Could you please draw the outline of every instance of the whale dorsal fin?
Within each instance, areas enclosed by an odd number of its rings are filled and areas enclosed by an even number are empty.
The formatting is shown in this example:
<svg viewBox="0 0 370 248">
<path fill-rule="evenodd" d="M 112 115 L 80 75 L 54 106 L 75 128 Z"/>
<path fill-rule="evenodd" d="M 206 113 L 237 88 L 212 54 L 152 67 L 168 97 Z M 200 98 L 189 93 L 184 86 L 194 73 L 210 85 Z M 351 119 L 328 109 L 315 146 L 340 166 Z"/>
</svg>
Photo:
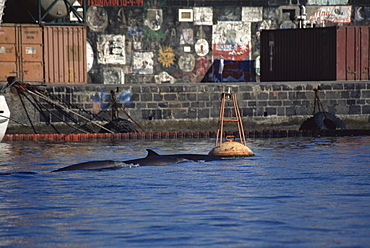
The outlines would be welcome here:
<svg viewBox="0 0 370 248">
<path fill-rule="evenodd" d="M 159 154 L 154 151 L 150 149 L 146 149 L 148 153 L 147 157 L 159 156 Z"/>
</svg>

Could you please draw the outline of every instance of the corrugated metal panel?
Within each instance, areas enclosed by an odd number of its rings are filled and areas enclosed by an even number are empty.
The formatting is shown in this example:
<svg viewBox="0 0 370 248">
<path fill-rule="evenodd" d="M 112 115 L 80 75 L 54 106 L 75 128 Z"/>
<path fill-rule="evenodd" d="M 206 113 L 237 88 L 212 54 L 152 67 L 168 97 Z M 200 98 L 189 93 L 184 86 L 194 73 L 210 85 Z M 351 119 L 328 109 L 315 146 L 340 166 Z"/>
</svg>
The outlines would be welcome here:
<svg viewBox="0 0 370 248">
<path fill-rule="evenodd" d="M 12 76 L 17 76 L 17 68 L 16 45 L 16 32 L 15 25 L 3 24 L 0 27 L 0 83 L 7 83 L 7 77 Z"/>
<path fill-rule="evenodd" d="M 369 64 L 370 52 L 370 26 L 343 26 L 338 27 L 304 29 L 263 31 L 261 37 L 261 81 L 308 81 L 331 80 L 370 80 Z"/>
<path fill-rule="evenodd" d="M 42 28 L 37 25 L 25 24 L 3 24 L 0 28 L 0 82 L 7 82 L 7 77 L 12 76 L 16 76 L 21 80 L 30 83 L 43 83 L 43 59 L 42 36 Z"/>
<path fill-rule="evenodd" d="M 331 80 L 335 78 L 335 58 L 336 54 L 335 45 L 335 29 L 331 28 L 318 28 L 316 29 L 296 29 L 274 30 L 263 30 L 261 37 L 261 81 L 298 81 L 321 80 Z"/>
<path fill-rule="evenodd" d="M 43 51 L 42 28 L 37 25 L 18 25 L 19 34 L 20 56 L 20 66 L 21 80 L 31 83 L 44 83 L 43 64 Z"/>
<path fill-rule="evenodd" d="M 337 27 L 337 80 L 370 80 L 369 69 L 369 47 L 370 43 L 369 30 L 370 26 L 346 26 L 342 27 Z"/>
<path fill-rule="evenodd" d="M 83 84 L 87 83 L 87 72 L 86 49 L 86 28 L 83 26 L 44 26 L 44 45 L 45 79 L 46 83 L 55 84 Z"/>
</svg>

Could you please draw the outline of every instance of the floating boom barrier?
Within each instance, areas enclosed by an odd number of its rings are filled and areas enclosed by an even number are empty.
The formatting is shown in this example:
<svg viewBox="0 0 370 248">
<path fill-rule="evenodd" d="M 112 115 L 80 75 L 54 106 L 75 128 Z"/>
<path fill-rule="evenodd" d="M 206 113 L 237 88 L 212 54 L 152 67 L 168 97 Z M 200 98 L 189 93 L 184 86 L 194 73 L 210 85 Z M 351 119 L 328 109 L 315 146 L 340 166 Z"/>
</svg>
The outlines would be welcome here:
<svg viewBox="0 0 370 248">
<path fill-rule="evenodd" d="M 202 131 L 198 132 L 148 132 L 126 133 L 100 133 L 88 134 L 84 133 L 78 134 L 6 134 L 3 139 L 2 143 L 13 142 L 82 142 L 115 141 L 154 140 L 177 139 L 193 139 L 216 138 L 216 132 Z M 248 138 L 262 139 L 277 138 L 300 137 L 332 137 L 355 136 L 370 136 L 370 130 L 353 130 L 347 129 L 345 130 L 266 130 L 245 131 L 245 136 Z M 224 132 L 225 136 L 234 135 L 238 135 L 239 131 L 231 132 Z"/>
</svg>

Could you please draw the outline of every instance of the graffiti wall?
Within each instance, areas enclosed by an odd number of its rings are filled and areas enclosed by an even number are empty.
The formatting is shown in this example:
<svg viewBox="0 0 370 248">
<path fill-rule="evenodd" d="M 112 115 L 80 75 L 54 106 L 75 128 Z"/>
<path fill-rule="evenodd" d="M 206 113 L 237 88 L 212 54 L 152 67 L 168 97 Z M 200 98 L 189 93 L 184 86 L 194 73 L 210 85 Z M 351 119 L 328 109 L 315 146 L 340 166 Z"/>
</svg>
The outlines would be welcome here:
<svg viewBox="0 0 370 248">
<path fill-rule="evenodd" d="M 306 0 L 304 8 L 296 4 L 283 5 L 251 6 L 172 6 L 165 1 L 149 0 L 135 0 L 131 1 L 115 0 L 88 0 L 87 16 L 88 36 L 87 47 L 89 83 L 94 84 L 106 84 L 183 83 L 246 81 L 259 81 L 260 33 L 265 29 L 308 28 L 323 27 L 335 25 L 370 25 L 370 5 L 357 6 L 349 5 L 347 0 Z"/>
</svg>

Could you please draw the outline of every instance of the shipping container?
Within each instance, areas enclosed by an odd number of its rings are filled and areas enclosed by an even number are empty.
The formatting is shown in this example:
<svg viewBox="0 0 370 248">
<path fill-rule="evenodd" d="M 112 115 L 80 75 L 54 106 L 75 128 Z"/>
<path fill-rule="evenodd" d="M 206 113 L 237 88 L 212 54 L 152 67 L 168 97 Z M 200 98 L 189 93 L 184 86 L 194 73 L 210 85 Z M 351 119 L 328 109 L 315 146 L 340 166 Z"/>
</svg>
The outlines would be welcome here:
<svg viewBox="0 0 370 248">
<path fill-rule="evenodd" d="M 83 84 L 87 83 L 87 70 L 86 47 L 86 27 L 82 26 L 44 26 L 44 51 L 45 73 L 45 82 L 48 84 Z"/>
<path fill-rule="evenodd" d="M 22 81 L 33 84 L 87 84 L 86 38 L 86 27 L 82 26 L 43 26 L 28 24 L 2 24 L 0 27 L 0 83 L 6 83 L 9 76 L 15 76 Z"/>
<path fill-rule="evenodd" d="M 369 65 L 369 26 L 341 26 L 336 27 L 301 29 L 267 30 L 262 31 L 261 38 L 261 81 L 321 81 L 330 80 L 334 81 L 339 80 L 370 80 Z"/>
<path fill-rule="evenodd" d="M 26 25 L 2 24 L 0 27 L 0 83 L 7 82 L 7 77 L 12 76 L 17 76 L 20 80 L 34 83 L 43 83 L 43 60 L 42 37 L 42 29 L 37 25 L 28 24 Z"/>
</svg>

